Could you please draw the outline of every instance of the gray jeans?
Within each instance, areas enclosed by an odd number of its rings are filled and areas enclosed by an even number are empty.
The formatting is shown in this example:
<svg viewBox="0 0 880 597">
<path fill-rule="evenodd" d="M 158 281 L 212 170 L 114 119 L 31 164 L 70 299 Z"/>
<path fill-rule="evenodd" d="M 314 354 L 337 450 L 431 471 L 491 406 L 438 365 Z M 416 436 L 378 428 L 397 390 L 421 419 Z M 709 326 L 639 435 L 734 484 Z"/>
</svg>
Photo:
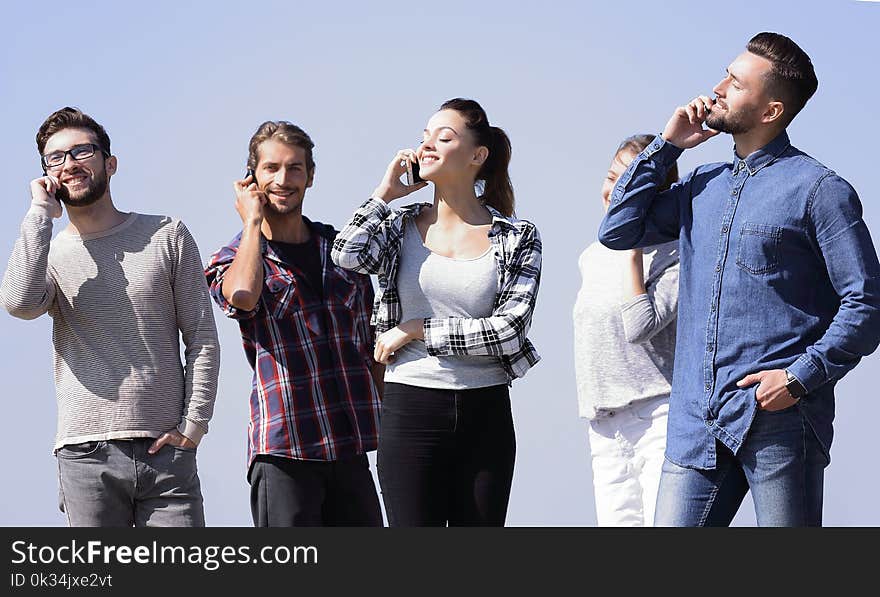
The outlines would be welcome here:
<svg viewBox="0 0 880 597">
<path fill-rule="evenodd" d="M 155 455 L 147 452 L 154 439 L 144 439 L 97 441 L 65 446 L 56 451 L 59 473 L 59 507 L 66 513 L 70 527 L 123 527 L 128 526 L 197 527 L 204 526 L 203 502 L 196 464 L 196 450 L 165 445 Z"/>
</svg>

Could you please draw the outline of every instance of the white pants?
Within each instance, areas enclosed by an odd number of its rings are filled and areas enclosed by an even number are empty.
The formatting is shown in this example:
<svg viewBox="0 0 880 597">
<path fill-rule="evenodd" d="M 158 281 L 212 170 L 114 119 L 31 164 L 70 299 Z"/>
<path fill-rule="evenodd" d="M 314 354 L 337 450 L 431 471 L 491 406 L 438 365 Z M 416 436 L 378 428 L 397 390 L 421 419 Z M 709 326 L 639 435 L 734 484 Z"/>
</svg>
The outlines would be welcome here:
<svg viewBox="0 0 880 597">
<path fill-rule="evenodd" d="M 599 526 L 652 526 L 661 470 L 664 459 L 668 410 L 668 398 L 664 397 L 635 404 L 607 414 L 590 422 L 589 431 L 597 521 Z"/>
</svg>

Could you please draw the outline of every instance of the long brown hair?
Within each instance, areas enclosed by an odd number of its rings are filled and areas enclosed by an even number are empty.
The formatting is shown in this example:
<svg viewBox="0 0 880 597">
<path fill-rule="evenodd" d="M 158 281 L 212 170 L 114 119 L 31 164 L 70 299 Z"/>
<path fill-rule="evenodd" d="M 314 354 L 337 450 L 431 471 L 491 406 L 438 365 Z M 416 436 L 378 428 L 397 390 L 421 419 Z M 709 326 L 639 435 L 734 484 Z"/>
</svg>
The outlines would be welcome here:
<svg viewBox="0 0 880 597">
<path fill-rule="evenodd" d="M 485 111 L 475 100 L 461 98 L 455 98 L 442 103 L 440 110 L 454 110 L 463 116 L 468 129 L 475 135 L 477 144 L 488 148 L 488 156 L 477 174 L 476 179 L 482 186 L 480 197 L 483 203 L 492 207 L 506 216 L 512 216 L 514 212 L 514 193 L 508 172 L 508 168 L 511 157 L 511 144 L 507 135 L 501 128 L 490 125 Z"/>
</svg>

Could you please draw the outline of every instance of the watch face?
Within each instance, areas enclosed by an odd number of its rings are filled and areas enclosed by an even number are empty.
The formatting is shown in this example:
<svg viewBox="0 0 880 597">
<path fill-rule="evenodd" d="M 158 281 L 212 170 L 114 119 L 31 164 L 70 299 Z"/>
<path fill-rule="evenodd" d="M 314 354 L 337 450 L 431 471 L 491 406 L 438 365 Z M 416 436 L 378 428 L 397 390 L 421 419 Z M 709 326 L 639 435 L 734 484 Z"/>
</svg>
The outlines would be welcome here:
<svg viewBox="0 0 880 597">
<path fill-rule="evenodd" d="M 789 375 L 789 380 L 785 387 L 793 397 L 798 398 L 802 397 L 806 393 L 804 388 L 797 379 Z"/>
</svg>

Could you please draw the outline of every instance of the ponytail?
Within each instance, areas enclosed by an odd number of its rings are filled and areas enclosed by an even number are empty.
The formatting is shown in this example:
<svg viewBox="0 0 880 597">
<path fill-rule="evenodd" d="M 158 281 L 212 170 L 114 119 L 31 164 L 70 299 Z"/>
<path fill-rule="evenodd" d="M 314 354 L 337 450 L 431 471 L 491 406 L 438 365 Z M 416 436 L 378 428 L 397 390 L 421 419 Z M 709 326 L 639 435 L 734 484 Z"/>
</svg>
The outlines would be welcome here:
<svg viewBox="0 0 880 597">
<path fill-rule="evenodd" d="M 479 196 L 483 203 L 493 208 L 508 217 L 514 215 L 514 192 L 508 171 L 512 150 L 509 138 L 501 128 L 489 125 L 488 118 L 482 107 L 475 100 L 456 98 L 443 103 L 440 108 L 455 110 L 463 116 L 469 129 L 476 135 L 478 145 L 486 146 L 489 155 L 477 174 L 476 179 L 480 189 Z"/>
</svg>

